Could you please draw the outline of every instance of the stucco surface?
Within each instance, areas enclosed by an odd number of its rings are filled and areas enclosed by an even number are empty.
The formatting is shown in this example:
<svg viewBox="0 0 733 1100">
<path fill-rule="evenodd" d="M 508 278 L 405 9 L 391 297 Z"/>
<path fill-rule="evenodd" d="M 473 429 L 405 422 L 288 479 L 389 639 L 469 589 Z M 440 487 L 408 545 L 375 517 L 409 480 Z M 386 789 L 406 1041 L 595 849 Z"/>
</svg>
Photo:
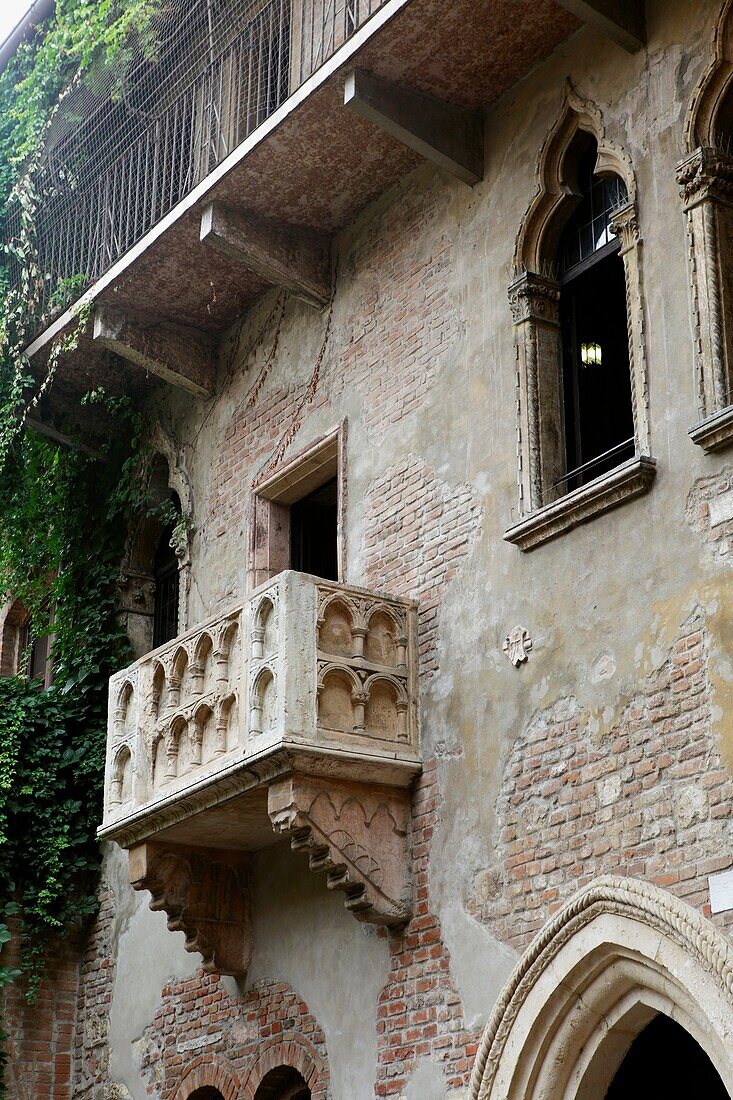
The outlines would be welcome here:
<svg viewBox="0 0 733 1100">
<path fill-rule="evenodd" d="M 407 565 L 388 579 L 394 595 L 420 596 L 426 660 L 420 685 L 423 756 L 437 762 L 439 802 L 428 858 L 430 893 L 468 1030 L 475 1033 L 488 1016 L 518 952 L 492 932 L 476 900 L 501 887 L 489 874 L 499 842 L 496 804 L 513 746 L 530 732 L 584 714 L 583 739 L 591 749 L 603 744 L 664 667 L 693 618 L 705 634 L 711 718 L 705 732 L 728 771 L 733 771 L 733 631 L 730 614 L 731 561 L 726 541 L 711 529 L 703 503 L 733 478 L 730 456 L 706 454 L 687 437 L 696 416 L 688 246 L 674 169 L 684 150 L 684 116 L 706 64 L 718 0 L 648 0 L 649 48 L 631 56 L 586 29 L 570 38 L 499 101 L 487 114 L 487 178 L 473 189 L 423 164 L 363 210 L 336 241 L 337 277 L 329 340 L 315 376 L 329 315 L 267 292 L 228 335 L 221 350 L 217 395 L 208 403 L 160 390 L 150 407 L 193 487 L 189 626 L 247 595 L 248 508 L 252 486 L 285 440 L 285 458 L 348 420 L 346 539 L 346 583 L 379 588 L 383 544 Z M 537 187 L 536 166 L 543 143 L 559 115 L 568 78 L 579 95 L 599 106 L 609 139 L 628 152 L 637 179 L 649 385 L 651 450 L 659 468 L 651 492 L 526 554 L 503 540 L 503 531 L 518 519 L 516 353 L 507 295 L 516 235 Z M 334 1100 L 367 1100 L 373 1095 L 378 1042 L 376 1006 L 390 968 L 387 940 L 358 925 L 301 858 L 280 844 L 256 856 L 254 867 L 254 956 L 247 983 L 280 979 L 301 995 L 325 1032 Z M 154 1014 L 168 974 L 190 975 L 197 963 L 123 882 L 122 858 L 109 856 L 120 901 L 116 939 L 117 963 L 111 1019 L 112 1076 L 143 1100 L 135 1047 Z M 404 1093 L 408 1100 L 438 1100 L 449 1092 L 441 1064 L 421 1056 Z M 525 627 L 534 643 L 527 662 L 515 668 L 501 647 L 515 627 Z M 405 487 L 412 459 L 431 489 L 431 514 Z M 575 890 L 571 873 L 552 884 L 558 898 L 536 899 L 543 918 Z M 722 853 L 715 823 L 701 836 L 714 856 L 733 865 L 733 835 Z M 434 563 L 450 544 L 451 570 L 439 575 Z M 696 790 L 705 784 L 692 765 L 688 787 Z M 704 858 L 698 868 L 701 900 L 706 875 Z"/>
</svg>

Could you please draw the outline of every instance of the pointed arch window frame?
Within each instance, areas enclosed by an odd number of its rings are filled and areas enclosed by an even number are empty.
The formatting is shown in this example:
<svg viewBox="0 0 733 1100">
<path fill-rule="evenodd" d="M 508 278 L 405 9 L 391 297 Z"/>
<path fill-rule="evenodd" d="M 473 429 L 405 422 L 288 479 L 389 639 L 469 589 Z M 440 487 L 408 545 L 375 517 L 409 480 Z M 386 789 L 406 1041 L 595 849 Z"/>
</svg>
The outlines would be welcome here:
<svg viewBox="0 0 733 1100">
<path fill-rule="evenodd" d="M 515 332 L 518 481 L 518 521 L 505 530 L 504 539 L 527 551 L 624 502 L 649 491 L 657 469 L 651 453 L 642 240 L 638 218 L 636 181 L 630 157 L 619 145 L 608 140 L 600 110 L 595 104 L 578 96 L 570 82 L 566 82 L 561 114 L 545 140 L 538 162 L 538 187 L 519 228 L 513 262 L 515 274 L 508 291 Z M 561 211 L 578 200 L 567 171 L 567 155 L 579 131 L 589 134 L 597 143 L 596 175 L 617 175 L 626 187 L 627 201 L 615 211 L 610 225 L 620 241 L 620 256 L 624 264 L 635 455 L 588 483 L 561 496 L 557 484 L 565 470 L 563 417 L 561 404 L 562 348 L 560 325 L 560 284 L 553 267 L 557 245 L 563 224 Z"/>
<path fill-rule="evenodd" d="M 720 126 L 726 107 L 733 118 L 733 0 L 725 0 L 715 24 L 712 39 L 712 59 L 693 94 L 685 125 L 685 157 L 678 163 L 676 174 L 686 223 L 690 282 L 695 395 L 697 406 L 697 421 L 689 430 L 691 441 L 707 452 L 714 452 L 733 444 L 733 272 L 733 253 L 726 254 L 726 239 L 733 231 L 733 125 Z"/>
</svg>

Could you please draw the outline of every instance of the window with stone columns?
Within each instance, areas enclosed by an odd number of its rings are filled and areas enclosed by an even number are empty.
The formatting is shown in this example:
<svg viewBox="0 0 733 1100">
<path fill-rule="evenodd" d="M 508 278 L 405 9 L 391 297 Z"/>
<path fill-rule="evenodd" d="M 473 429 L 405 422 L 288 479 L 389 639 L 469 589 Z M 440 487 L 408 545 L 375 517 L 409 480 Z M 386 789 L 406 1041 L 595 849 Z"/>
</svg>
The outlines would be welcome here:
<svg viewBox="0 0 733 1100">
<path fill-rule="evenodd" d="M 630 159 L 617 143 L 608 140 L 599 108 L 579 98 L 568 83 L 560 117 L 547 138 L 539 158 L 537 191 L 520 226 L 514 257 L 514 277 L 508 291 L 515 329 L 517 373 L 519 519 L 505 532 L 505 538 L 526 551 L 648 489 L 656 471 L 650 448 L 642 268 L 642 242 L 638 223 L 636 182 Z"/>
<path fill-rule="evenodd" d="M 689 429 L 692 440 L 706 451 L 714 451 L 731 444 L 733 436 L 733 0 L 725 0 L 713 34 L 713 58 L 693 97 L 685 128 L 686 155 L 678 165 L 677 174 L 686 218 L 690 263 L 695 381 L 697 408 L 694 425 Z"/>
</svg>

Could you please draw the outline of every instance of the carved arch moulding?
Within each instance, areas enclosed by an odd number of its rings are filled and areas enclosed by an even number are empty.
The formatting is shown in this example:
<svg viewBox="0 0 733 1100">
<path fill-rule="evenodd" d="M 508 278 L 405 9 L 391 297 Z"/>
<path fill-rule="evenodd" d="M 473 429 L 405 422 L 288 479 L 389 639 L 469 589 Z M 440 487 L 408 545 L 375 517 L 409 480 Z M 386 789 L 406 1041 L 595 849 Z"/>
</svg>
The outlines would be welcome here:
<svg viewBox="0 0 733 1100">
<path fill-rule="evenodd" d="M 707 451 L 715 451 L 733 442 L 733 242 L 733 64 L 733 0 L 725 0 L 713 31 L 711 61 L 692 98 L 685 125 L 685 154 L 677 167 L 677 179 L 686 220 L 691 288 L 694 364 L 698 421 L 689 433 L 693 441 Z"/>
<path fill-rule="evenodd" d="M 641 237 L 637 209 L 637 186 L 631 158 L 621 145 L 608 137 L 600 108 L 590 100 L 581 98 L 569 80 L 565 83 L 561 111 L 543 144 L 538 160 L 536 192 L 520 225 L 513 257 L 514 274 L 509 289 L 517 352 L 519 521 L 504 534 L 506 539 L 527 550 L 631 496 L 647 491 L 656 470 L 650 447 L 649 407 Z M 588 134 L 597 144 L 596 175 L 618 177 L 626 189 L 626 199 L 615 209 L 610 227 L 620 240 L 625 275 L 635 451 L 635 456 L 605 478 L 600 486 L 593 484 L 562 496 L 557 486 L 563 472 L 562 350 L 560 326 L 560 287 L 555 262 L 562 231 L 581 198 L 574 178 L 578 135 Z"/>
<path fill-rule="evenodd" d="M 633 1039 L 658 1013 L 665 1013 L 687 1030 L 707 1054 L 729 1092 L 733 1095 L 733 944 L 698 912 L 657 886 L 630 878 L 604 877 L 591 883 L 572 898 L 542 929 L 520 960 L 495 1005 L 478 1049 L 469 1095 L 470 1100 L 560 1100 L 570 1096 L 586 1100 L 604 1096 Z"/>
</svg>

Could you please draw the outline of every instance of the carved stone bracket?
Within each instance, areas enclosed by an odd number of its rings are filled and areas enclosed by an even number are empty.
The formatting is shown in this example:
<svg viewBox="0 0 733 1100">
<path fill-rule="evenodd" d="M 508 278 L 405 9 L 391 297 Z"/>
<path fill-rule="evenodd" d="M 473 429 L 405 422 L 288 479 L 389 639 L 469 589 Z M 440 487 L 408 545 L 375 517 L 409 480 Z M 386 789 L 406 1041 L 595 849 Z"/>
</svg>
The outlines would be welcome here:
<svg viewBox="0 0 733 1100">
<path fill-rule="evenodd" d="M 246 854 L 188 848 L 181 849 L 154 843 L 145 843 L 129 849 L 130 882 L 136 890 L 148 890 L 152 896 L 149 908 L 155 911 L 163 910 L 167 913 L 169 931 L 184 931 L 186 951 L 201 953 L 203 958 L 202 967 L 205 972 L 238 976 L 246 974 L 252 957 L 252 930 L 249 858 Z"/>
<path fill-rule="evenodd" d="M 320 780 L 301 775 L 293 775 L 269 787 L 269 816 L 276 832 L 290 835 L 293 850 L 308 853 L 310 870 L 327 874 L 327 887 L 345 892 L 345 907 L 363 922 L 394 926 L 406 922 L 412 913 L 412 894 L 408 846 L 409 796 L 406 791 L 333 780 Z"/>
</svg>

